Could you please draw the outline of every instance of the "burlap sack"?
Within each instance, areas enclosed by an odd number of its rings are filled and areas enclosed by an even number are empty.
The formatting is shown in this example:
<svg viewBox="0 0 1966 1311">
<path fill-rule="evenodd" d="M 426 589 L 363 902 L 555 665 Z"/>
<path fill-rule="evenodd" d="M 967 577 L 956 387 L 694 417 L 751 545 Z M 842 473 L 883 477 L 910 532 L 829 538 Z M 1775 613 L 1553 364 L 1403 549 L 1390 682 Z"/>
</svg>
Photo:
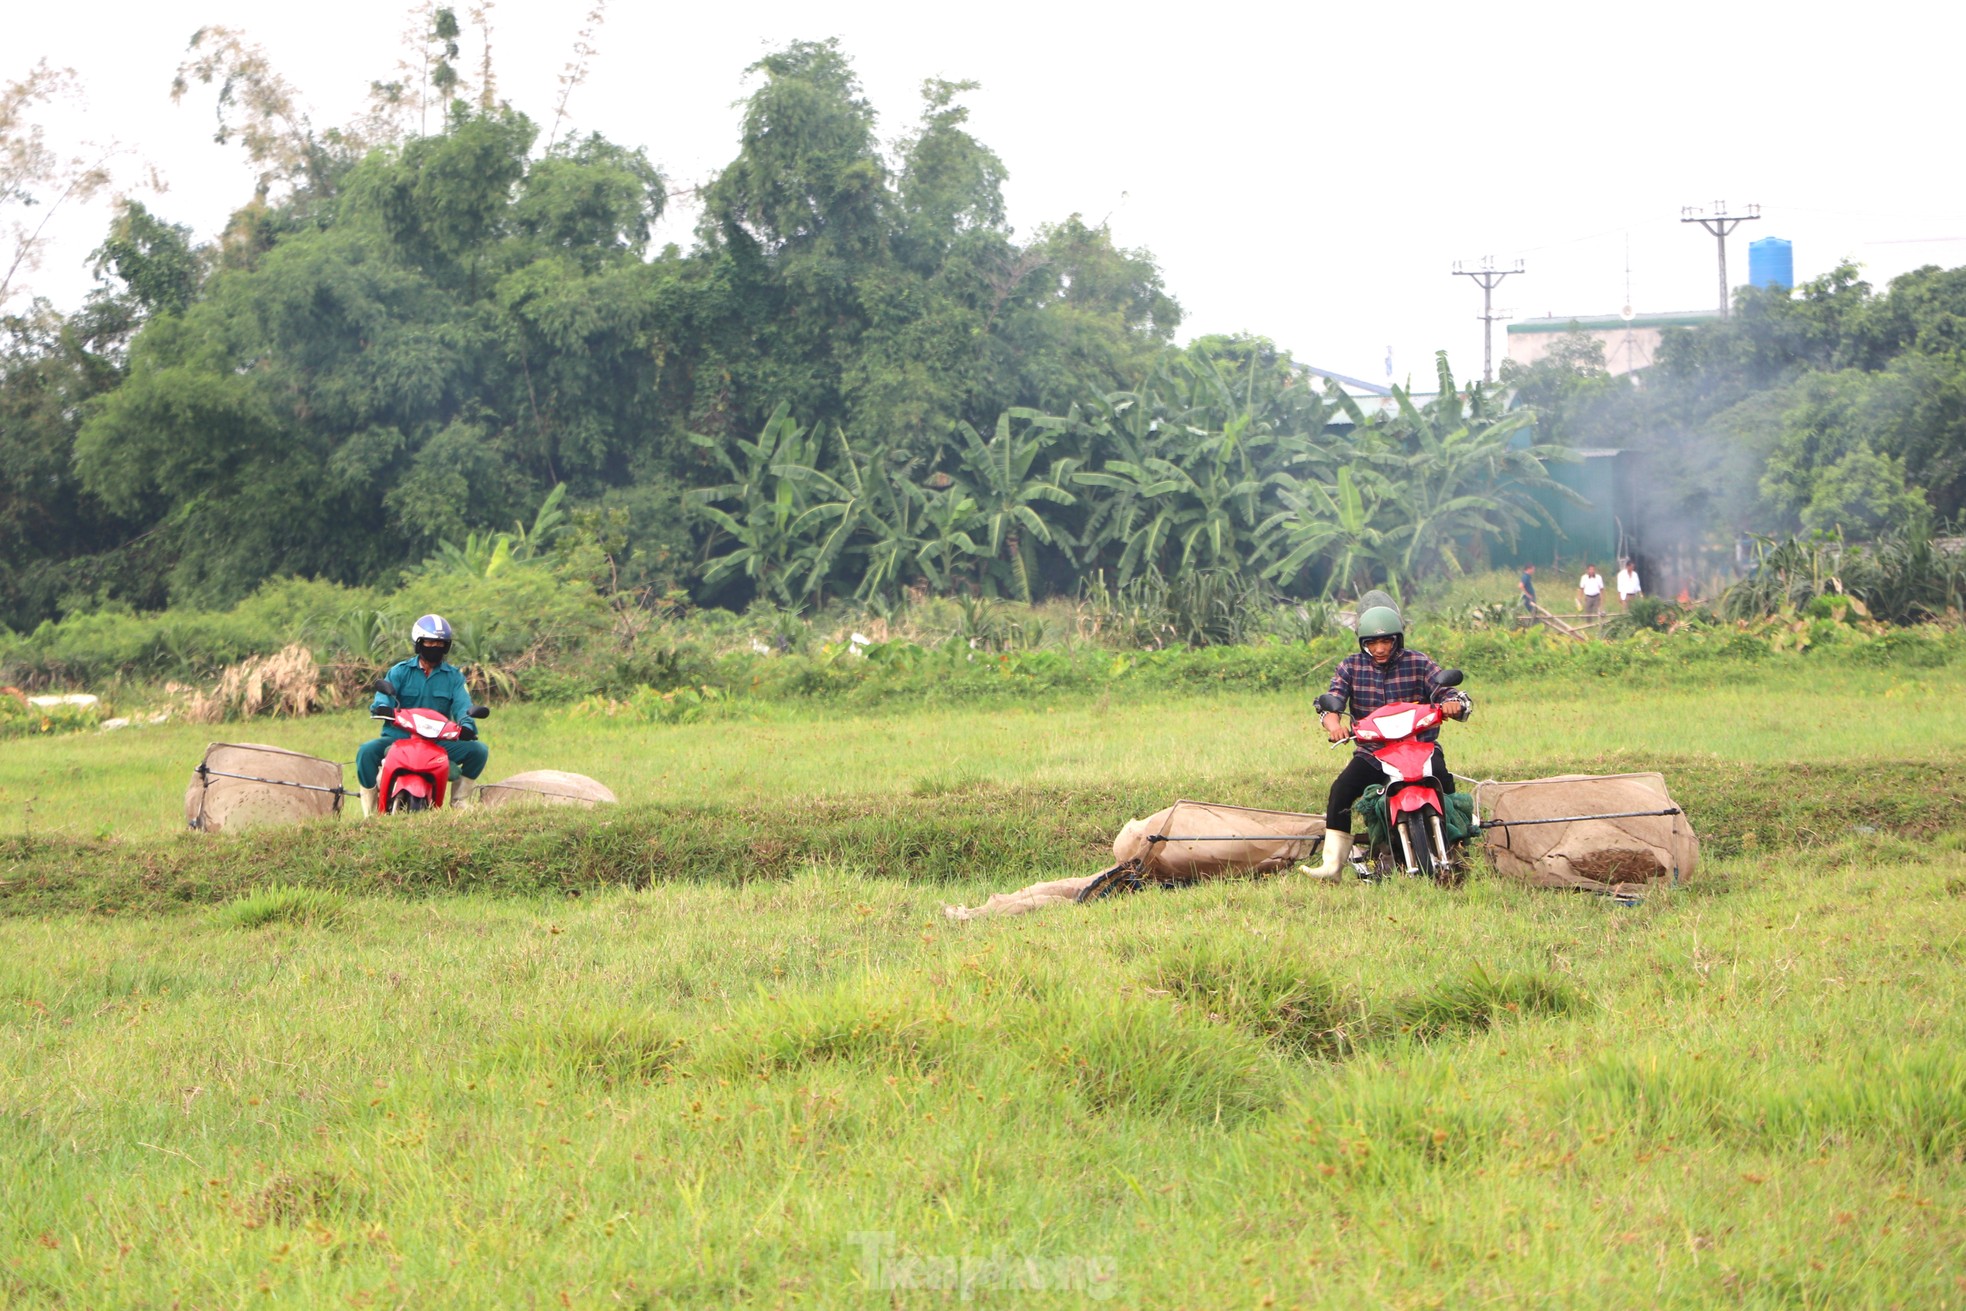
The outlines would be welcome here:
<svg viewBox="0 0 1966 1311">
<path fill-rule="evenodd" d="M 1140 860 L 1141 876 L 1151 881 L 1184 883 L 1226 875 L 1271 872 L 1305 859 L 1325 831 L 1322 816 L 1183 800 L 1146 818 L 1133 820 L 1123 827 L 1113 846 L 1115 864 Z M 1245 840 L 1196 842 L 1178 839 L 1242 836 Z"/>
<path fill-rule="evenodd" d="M 1614 894 L 1635 891 L 1654 881 L 1682 882 L 1696 873 L 1699 851 L 1698 839 L 1689 821 L 1682 815 L 1582 820 L 1566 823 L 1484 829 L 1483 842 L 1500 874 L 1541 887 L 1574 888 Z M 1675 805 L 1659 773 L 1635 773 L 1609 776 L 1572 775 L 1516 782 L 1481 781 L 1475 788 L 1477 811 L 1487 820 L 1525 820 L 1664 809 Z"/>
<path fill-rule="evenodd" d="M 1112 846 L 1116 866 L 1138 861 L 1139 876 L 1149 882 L 1180 884 L 1229 875 L 1274 872 L 1302 860 L 1324 832 L 1323 817 L 1182 800 L 1148 817 L 1127 822 Z M 978 907 L 944 906 L 945 916 L 957 920 L 1021 914 L 1055 905 L 1070 904 L 1098 875 L 1041 882 L 1011 893 L 995 894 Z M 1180 842 L 1180 838 L 1234 837 L 1237 841 Z"/>
<path fill-rule="evenodd" d="M 536 770 L 513 775 L 497 783 L 484 785 L 476 789 L 475 804 L 488 807 L 522 804 L 572 805 L 591 808 L 599 804 L 613 804 L 618 800 L 612 791 L 591 777 L 557 770 Z"/>
<path fill-rule="evenodd" d="M 966 920 L 984 917 L 1018 915 L 1056 905 L 1071 904 L 1080 892 L 1096 879 L 1097 874 L 1038 883 L 1012 893 L 994 894 L 978 907 L 944 906 L 944 913 L 949 919 Z"/>
<path fill-rule="evenodd" d="M 343 797 L 338 792 L 319 789 L 341 789 L 344 768 L 338 763 L 268 745 L 212 743 L 202 759 L 203 772 L 194 769 L 185 797 L 185 815 L 190 828 L 208 832 L 231 831 L 254 825 L 290 823 L 338 814 Z M 220 775 L 244 775 L 248 778 L 225 777 Z"/>
</svg>

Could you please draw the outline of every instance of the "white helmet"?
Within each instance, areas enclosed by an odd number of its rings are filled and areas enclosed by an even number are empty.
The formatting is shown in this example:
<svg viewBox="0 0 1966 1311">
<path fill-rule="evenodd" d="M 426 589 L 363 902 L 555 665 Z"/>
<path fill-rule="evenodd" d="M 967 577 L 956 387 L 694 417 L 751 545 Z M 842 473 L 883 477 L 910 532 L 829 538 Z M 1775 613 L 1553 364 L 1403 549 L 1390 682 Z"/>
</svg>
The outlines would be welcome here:
<svg viewBox="0 0 1966 1311">
<path fill-rule="evenodd" d="M 413 651 L 418 657 L 428 653 L 435 654 L 440 661 L 449 653 L 453 639 L 453 629 L 441 615 L 427 614 L 416 620 L 412 628 L 411 637 Z"/>
</svg>

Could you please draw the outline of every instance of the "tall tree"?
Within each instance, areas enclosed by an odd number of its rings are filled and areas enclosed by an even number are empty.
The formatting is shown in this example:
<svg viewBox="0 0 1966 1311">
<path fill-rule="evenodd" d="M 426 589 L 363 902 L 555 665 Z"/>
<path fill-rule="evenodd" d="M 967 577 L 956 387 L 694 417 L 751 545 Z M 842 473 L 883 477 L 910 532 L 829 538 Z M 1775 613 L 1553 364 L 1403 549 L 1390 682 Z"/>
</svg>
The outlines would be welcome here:
<svg viewBox="0 0 1966 1311">
<path fill-rule="evenodd" d="M 27 278 L 39 267 L 48 242 L 50 224 L 56 216 L 105 190 L 113 180 L 109 165 L 115 147 L 83 147 L 68 152 L 53 144 L 38 116 L 52 104 L 77 97 L 79 88 L 74 70 L 52 67 L 44 58 L 22 78 L 0 84 L 0 311 L 25 290 Z"/>
</svg>

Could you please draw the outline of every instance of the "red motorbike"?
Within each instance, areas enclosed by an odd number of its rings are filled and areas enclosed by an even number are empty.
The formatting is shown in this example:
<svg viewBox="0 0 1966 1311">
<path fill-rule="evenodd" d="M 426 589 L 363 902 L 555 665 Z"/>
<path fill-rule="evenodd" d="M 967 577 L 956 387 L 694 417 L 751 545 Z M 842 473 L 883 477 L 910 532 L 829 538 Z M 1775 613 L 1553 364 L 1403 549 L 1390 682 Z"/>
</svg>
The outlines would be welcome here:
<svg viewBox="0 0 1966 1311">
<path fill-rule="evenodd" d="M 1382 856 L 1412 874 L 1445 882 L 1451 879 L 1452 860 L 1446 835 L 1444 802 L 1430 770 L 1435 745 L 1419 736 L 1441 724 L 1445 716 L 1439 705 L 1394 701 L 1355 722 L 1349 740 L 1365 747 L 1386 773 L 1387 823 L 1393 835 L 1393 849 L 1366 852 L 1362 870 L 1375 867 Z M 1457 687 L 1464 679 L 1460 669 L 1441 669 L 1430 680 L 1435 688 Z M 1342 714 L 1345 706 L 1329 692 L 1316 702 L 1319 709 Z"/>
<path fill-rule="evenodd" d="M 378 792 L 384 813 L 406 813 L 444 807 L 451 762 L 441 743 L 465 738 L 467 730 L 443 714 L 432 709 L 396 707 L 390 714 L 376 714 L 371 717 L 390 723 L 410 735 L 391 744 L 384 757 L 378 779 Z M 373 686 L 376 692 L 395 698 L 398 689 L 387 679 L 378 679 Z M 474 705 L 469 712 L 474 721 L 488 716 L 489 709 Z"/>
</svg>

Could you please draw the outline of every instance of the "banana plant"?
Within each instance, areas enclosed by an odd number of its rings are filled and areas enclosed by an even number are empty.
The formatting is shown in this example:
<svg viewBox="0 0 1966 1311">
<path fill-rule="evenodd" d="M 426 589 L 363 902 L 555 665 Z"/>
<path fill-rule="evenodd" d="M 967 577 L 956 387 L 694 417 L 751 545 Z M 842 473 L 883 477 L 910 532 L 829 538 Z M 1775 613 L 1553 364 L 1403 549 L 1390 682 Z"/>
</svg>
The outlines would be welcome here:
<svg viewBox="0 0 1966 1311">
<path fill-rule="evenodd" d="M 1142 557 L 1157 558 L 1166 525 L 1142 541 L 1142 532 L 1155 518 L 1146 509 L 1152 498 L 1173 491 L 1179 484 L 1164 471 L 1149 471 L 1149 462 L 1158 459 L 1177 433 L 1183 438 L 1193 436 L 1158 393 L 1115 392 L 1100 399 L 1085 417 L 1075 409 L 1066 419 L 1088 462 L 1098 457 L 1101 466 L 1073 473 L 1073 484 L 1099 490 L 1084 497 L 1085 513 L 1079 536 L 1082 567 L 1113 566 L 1122 587 L 1143 573 Z"/>
<path fill-rule="evenodd" d="M 1251 538 L 1257 525 L 1259 500 L 1264 480 L 1258 470 L 1258 443 L 1268 446 L 1267 434 L 1251 434 L 1252 415 L 1246 411 L 1231 418 L 1221 431 L 1196 444 L 1187 460 L 1180 466 L 1188 500 L 1187 523 L 1180 537 L 1181 553 L 1176 572 L 1184 573 L 1193 569 L 1244 571 L 1253 555 Z"/>
<path fill-rule="evenodd" d="M 1077 472 L 1073 480 L 1081 485 L 1106 489 L 1113 493 L 1103 514 L 1094 521 L 1100 532 L 1095 544 L 1114 543 L 1121 548 L 1116 570 L 1120 587 L 1149 572 L 1158 572 L 1163 552 L 1180 528 L 1179 507 L 1173 497 L 1187 482 L 1178 466 L 1156 455 L 1138 461 L 1123 459 L 1109 461 L 1101 470 Z"/>
<path fill-rule="evenodd" d="M 792 524 L 793 535 L 803 538 L 812 535 L 800 597 L 801 601 L 823 600 L 826 582 L 843 559 L 854 556 L 862 562 L 855 594 L 862 599 L 890 593 L 902 584 L 921 543 L 915 529 L 922 493 L 907 477 L 909 469 L 894 441 L 881 442 L 864 456 L 855 450 L 843 431 L 836 432 L 841 458 L 830 472 L 811 465 L 780 464 L 777 470 L 818 498 Z"/>
<path fill-rule="evenodd" d="M 541 558 L 546 547 L 567 521 L 567 515 L 559 508 L 567 486 L 559 482 L 547 495 L 529 527 L 522 521 L 515 523 L 513 532 L 468 533 L 463 546 L 447 540 L 439 542 L 437 553 L 424 561 L 425 569 L 432 572 L 464 574 L 475 577 L 493 577 L 512 565 L 529 563 Z"/>
<path fill-rule="evenodd" d="M 1395 517 L 1384 537 L 1399 576 L 1409 578 L 1436 572 L 1459 574 L 1467 567 L 1462 555 L 1466 545 L 1489 535 L 1513 543 L 1522 525 L 1555 522 L 1534 494 L 1540 491 L 1583 504 L 1579 495 L 1548 476 L 1545 461 L 1567 457 L 1565 448 L 1517 439 L 1534 421 L 1527 409 L 1503 414 L 1489 388 L 1475 387 L 1463 399 L 1442 351 L 1437 356 L 1439 394 L 1425 406 L 1416 406 L 1404 388 L 1394 388 L 1397 416 L 1372 428 L 1377 468 L 1401 493 L 1386 504 Z"/>
<path fill-rule="evenodd" d="M 866 541 L 857 549 L 862 565 L 861 582 L 855 594 L 863 600 L 892 595 L 925 571 L 919 563 L 927 543 L 924 533 L 929 493 L 912 479 L 918 461 L 904 458 L 893 446 L 883 446 L 870 462 L 877 476 L 871 479 L 871 496 L 863 519 Z"/>
<path fill-rule="evenodd" d="M 915 560 L 929 584 L 939 592 L 951 591 L 954 580 L 970 561 L 986 553 L 973 534 L 981 530 L 982 516 L 976 501 L 961 485 L 952 482 L 950 486 L 925 492 L 921 528 L 921 538 Z"/>
<path fill-rule="evenodd" d="M 712 584 L 736 573 L 750 580 L 760 594 L 782 606 L 791 607 L 800 597 L 800 565 L 809 562 L 813 544 L 800 534 L 801 517 L 809 506 L 799 478 L 787 472 L 812 466 L 814 452 L 805 429 L 790 416 L 788 405 L 780 403 L 754 441 L 736 441 L 741 461 L 734 460 L 719 441 L 691 433 L 690 442 L 711 453 L 729 476 L 728 482 L 687 491 L 684 503 L 713 529 L 704 543 L 704 580 Z"/>
<path fill-rule="evenodd" d="M 567 524 L 568 516 L 560 507 L 566 493 L 566 483 L 560 482 L 555 484 L 540 506 L 530 527 L 521 522 L 515 523 L 515 533 L 499 535 L 508 539 L 508 549 L 511 559 L 523 562 L 537 558 L 549 546 L 552 539 Z"/>
<path fill-rule="evenodd" d="M 1354 592 L 1381 579 L 1390 587 L 1395 577 L 1386 553 L 1381 506 L 1391 489 L 1375 474 L 1346 464 L 1337 470 L 1331 487 L 1310 481 L 1278 490 L 1284 508 L 1271 515 L 1257 530 L 1268 554 L 1276 557 L 1263 574 L 1287 590 L 1308 573 L 1323 575 L 1322 594 L 1328 597 L 1340 591 Z"/>
<path fill-rule="evenodd" d="M 1052 441 L 1051 430 L 1028 422 L 1021 432 L 1012 428 L 1012 419 L 1044 419 L 1038 412 L 1019 408 L 1000 413 L 992 438 L 986 442 L 969 423 L 959 423 L 962 474 L 955 480 L 977 507 L 985 540 L 986 587 L 1008 582 L 1017 597 L 1027 603 L 1032 602 L 1037 543 L 1070 547 L 1073 539 L 1037 512 L 1040 504 L 1073 505 L 1078 498 L 1065 487 L 1079 461 L 1071 457 L 1053 460 L 1041 475 L 1031 472 L 1038 458 Z"/>
<path fill-rule="evenodd" d="M 1139 461 L 1123 459 L 1109 461 L 1101 470 L 1077 473 L 1075 482 L 1114 491 L 1120 504 L 1104 521 L 1104 538 L 1122 545 L 1117 571 L 1122 586 L 1139 574 L 1155 569 L 1173 578 L 1193 568 L 1243 570 L 1249 564 L 1264 484 L 1249 437 L 1250 417 L 1245 413 L 1232 418 L 1222 431 L 1208 434 L 1189 433 L 1191 440 L 1176 459 L 1155 455 Z"/>
</svg>

